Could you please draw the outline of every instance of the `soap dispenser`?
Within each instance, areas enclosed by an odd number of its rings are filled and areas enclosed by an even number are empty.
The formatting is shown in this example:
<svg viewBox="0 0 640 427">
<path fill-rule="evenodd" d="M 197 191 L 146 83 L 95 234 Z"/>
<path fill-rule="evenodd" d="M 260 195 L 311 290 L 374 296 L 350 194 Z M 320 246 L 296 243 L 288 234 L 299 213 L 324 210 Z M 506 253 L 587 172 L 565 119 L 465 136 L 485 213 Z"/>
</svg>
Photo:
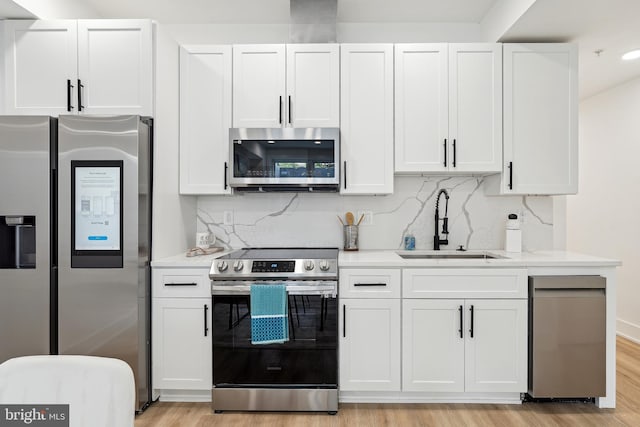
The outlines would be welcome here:
<svg viewBox="0 0 640 427">
<path fill-rule="evenodd" d="M 508 219 L 506 224 L 505 243 L 505 251 L 508 252 L 518 253 L 522 251 L 522 238 L 520 226 L 520 222 L 516 214 L 509 214 Z"/>
</svg>

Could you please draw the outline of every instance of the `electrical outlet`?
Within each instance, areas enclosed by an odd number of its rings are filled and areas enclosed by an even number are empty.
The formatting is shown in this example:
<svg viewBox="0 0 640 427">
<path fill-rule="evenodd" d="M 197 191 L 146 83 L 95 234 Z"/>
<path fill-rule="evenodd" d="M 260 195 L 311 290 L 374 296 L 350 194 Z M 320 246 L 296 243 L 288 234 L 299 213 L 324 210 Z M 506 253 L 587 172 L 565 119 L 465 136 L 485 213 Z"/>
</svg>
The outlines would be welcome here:
<svg viewBox="0 0 640 427">
<path fill-rule="evenodd" d="M 224 211 L 223 216 L 223 225 L 233 225 L 233 212 L 231 211 Z"/>
<path fill-rule="evenodd" d="M 358 221 L 362 216 L 362 222 L 360 222 L 360 225 L 373 225 L 373 215 L 372 211 L 358 211 L 357 214 L 356 221 Z"/>
</svg>

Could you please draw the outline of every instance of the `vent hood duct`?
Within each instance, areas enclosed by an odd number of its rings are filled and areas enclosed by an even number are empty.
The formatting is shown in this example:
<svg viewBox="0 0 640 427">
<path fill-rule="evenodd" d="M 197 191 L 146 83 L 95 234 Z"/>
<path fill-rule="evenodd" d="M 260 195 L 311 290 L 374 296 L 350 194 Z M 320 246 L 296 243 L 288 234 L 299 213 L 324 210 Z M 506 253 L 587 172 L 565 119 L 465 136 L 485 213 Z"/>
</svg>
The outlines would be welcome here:
<svg viewBox="0 0 640 427">
<path fill-rule="evenodd" d="M 337 0 L 290 0 L 290 32 L 289 39 L 290 43 L 334 43 L 337 41 L 336 32 L 337 8 Z"/>
</svg>

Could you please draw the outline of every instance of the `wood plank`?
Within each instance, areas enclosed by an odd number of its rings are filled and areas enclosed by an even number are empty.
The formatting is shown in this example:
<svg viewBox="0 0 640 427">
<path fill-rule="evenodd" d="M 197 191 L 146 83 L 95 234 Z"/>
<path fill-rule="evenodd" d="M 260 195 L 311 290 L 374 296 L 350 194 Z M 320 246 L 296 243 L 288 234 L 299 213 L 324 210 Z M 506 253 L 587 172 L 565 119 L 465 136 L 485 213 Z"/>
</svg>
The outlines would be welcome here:
<svg viewBox="0 0 640 427">
<path fill-rule="evenodd" d="M 222 426 L 229 427 L 253 425 L 258 426 L 303 426 L 307 427 L 344 426 L 436 426 L 440 427 L 477 426 L 511 427 L 516 426 L 591 426 L 595 427 L 610 426 L 640 426 L 640 345 L 617 336 L 617 409 L 599 409 L 594 404 L 572 403 L 526 403 L 521 405 L 471 404 L 340 404 L 338 414 L 334 416 L 323 413 L 269 413 L 231 412 L 219 414 L 213 414 L 209 403 L 178 403 L 160 402 L 153 405 L 144 413 L 136 418 L 135 427 L 189 427 Z"/>
</svg>

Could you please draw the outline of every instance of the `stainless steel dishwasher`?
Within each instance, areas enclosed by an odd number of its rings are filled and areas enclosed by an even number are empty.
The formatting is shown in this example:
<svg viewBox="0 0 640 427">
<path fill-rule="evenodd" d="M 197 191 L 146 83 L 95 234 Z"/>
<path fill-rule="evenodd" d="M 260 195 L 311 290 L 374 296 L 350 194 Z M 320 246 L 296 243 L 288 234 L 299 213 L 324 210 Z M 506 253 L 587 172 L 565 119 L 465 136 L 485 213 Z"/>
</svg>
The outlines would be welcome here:
<svg viewBox="0 0 640 427">
<path fill-rule="evenodd" d="M 605 366 L 606 358 L 605 335 L 606 312 L 605 295 L 605 278 L 598 276 L 534 276 L 529 278 L 529 395 L 534 398 L 589 398 L 606 396 L 606 375 Z"/>
</svg>

